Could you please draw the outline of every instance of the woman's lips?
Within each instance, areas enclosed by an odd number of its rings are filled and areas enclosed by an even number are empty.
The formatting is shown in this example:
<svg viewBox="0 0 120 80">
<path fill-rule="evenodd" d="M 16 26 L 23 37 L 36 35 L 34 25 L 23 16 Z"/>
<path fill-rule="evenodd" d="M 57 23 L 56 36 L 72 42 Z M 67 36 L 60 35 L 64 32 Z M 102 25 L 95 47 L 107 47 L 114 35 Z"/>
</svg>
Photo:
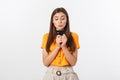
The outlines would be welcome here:
<svg viewBox="0 0 120 80">
<path fill-rule="evenodd" d="M 59 27 L 63 27 L 63 25 L 58 25 Z"/>
</svg>

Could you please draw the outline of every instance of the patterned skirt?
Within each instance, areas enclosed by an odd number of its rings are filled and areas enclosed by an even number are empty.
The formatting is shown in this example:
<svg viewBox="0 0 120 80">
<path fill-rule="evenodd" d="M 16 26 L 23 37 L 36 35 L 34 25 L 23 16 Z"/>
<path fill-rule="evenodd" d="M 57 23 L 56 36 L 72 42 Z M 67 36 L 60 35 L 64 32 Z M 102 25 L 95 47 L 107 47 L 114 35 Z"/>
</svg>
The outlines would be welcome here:
<svg viewBox="0 0 120 80">
<path fill-rule="evenodd" d="M 72 67 L 67 67 L 69 66 L 65 67 L 59 67 L 53 66 L 49 66 L 46 72 L 44 78 L 43 76 L 43 80 L 79 80 L 78 76 L 77 75 L 74 71 Z"/>
</svg>

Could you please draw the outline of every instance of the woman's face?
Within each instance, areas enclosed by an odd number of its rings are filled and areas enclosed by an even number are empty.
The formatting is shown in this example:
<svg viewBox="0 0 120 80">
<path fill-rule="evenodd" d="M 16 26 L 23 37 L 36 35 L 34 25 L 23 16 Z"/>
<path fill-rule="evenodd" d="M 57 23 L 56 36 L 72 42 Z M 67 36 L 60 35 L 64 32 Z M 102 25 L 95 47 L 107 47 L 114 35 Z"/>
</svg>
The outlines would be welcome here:
<svg viewBox="0 0 120 80">
<path fill-rule="evenodd" d="M 53 23 L 56 28 L 56 30 L 63 30 L 66 25 L 67 19 L 66 15 L 62 12 L 58 12 L 60 13 L 56 13 L 53 17 Z"/>
</svg>

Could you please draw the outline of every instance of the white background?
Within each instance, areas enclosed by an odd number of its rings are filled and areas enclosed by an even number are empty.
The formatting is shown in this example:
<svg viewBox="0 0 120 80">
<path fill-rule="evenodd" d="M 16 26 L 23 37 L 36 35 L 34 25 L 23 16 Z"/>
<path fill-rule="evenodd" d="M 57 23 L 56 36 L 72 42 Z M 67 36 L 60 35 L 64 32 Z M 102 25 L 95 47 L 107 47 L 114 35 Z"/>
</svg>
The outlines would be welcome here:
<svg viewBox="0 0 120 80">
<path fill-rule="evenodd" d="M 80 80 L 120 80 L 120 1 L 118 0 L 0 0 L 0 80 L 42 80 L 44 73 L 46 69 L 42 62 L 42 54 L 41 49 L 40 47 L 43 34 L 49 30 L 49 22 L 52 11 L 57 7 L 64 7 L 68 11 L 70 19 L 71 31 L 76 31 L 79 35 L 79 40 L 81 47 L 78 54 L 78 61 L 74 69 L 79 76 Z"/>
</svg>

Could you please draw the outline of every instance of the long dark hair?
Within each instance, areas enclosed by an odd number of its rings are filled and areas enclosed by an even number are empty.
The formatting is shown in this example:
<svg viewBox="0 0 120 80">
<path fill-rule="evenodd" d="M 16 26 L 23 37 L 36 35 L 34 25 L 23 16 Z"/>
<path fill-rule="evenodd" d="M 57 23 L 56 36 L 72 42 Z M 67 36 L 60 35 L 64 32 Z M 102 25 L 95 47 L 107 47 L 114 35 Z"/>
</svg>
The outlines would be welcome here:
<svg viewBox="0 0 120 80">
<path fill-rule="evenodd" d="M 62 12 L 66 15 L 67 19 L 66 25 L 64 29 L 65 34 L 67 37 L 67 44 L 66 42 L 67 47 L 69 47 L 71 52 L 74 52 L 76 48 L 73 38 L 70 31 L 69 18 L 67 11 L 62 7 L 54 9 L 54 11 L 53 11 L 51 16 L 50 25 L 49 34 L 46 46 L 46 51 L 49 52 L 50 51 L 50 47 L 55 38 L 57 34 L 56 33 L 56 29 L 53 23 L 53 16 L 57 13 Z"/>
</svg>

